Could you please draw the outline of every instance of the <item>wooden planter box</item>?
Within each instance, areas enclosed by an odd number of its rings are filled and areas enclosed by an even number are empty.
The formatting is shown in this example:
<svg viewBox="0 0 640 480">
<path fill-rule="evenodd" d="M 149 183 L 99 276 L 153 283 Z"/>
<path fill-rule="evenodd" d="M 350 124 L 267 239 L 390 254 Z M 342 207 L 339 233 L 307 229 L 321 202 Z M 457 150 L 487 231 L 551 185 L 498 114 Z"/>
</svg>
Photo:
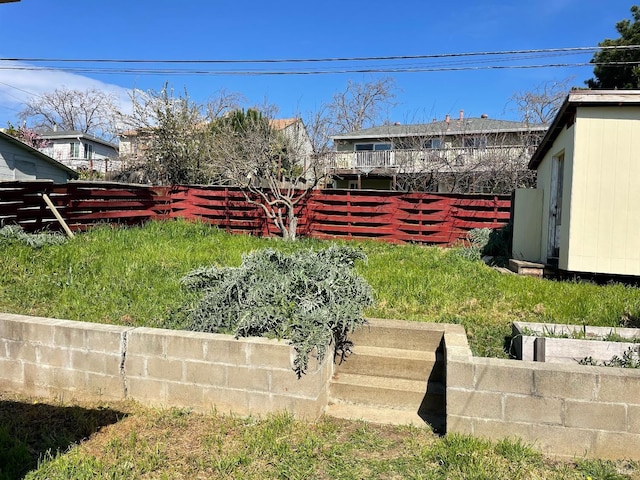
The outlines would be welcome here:
<svg viewBox="0 0 640 480">
<path fill-rule="evenodd" d="M 640 352 L 640 343 L 633 342 L 640 342 L 640 329 L 632 328 L 602 327 L 523 322 L 514 322 L 512 327 L 513 339 L 513 350 L 517 359 L 522 360 L 557 363 L 575 363 L 587 357 L 591 357 L 595 361 L 600 362 L 609 361 L 615 356 L 621 357 L 630 348 Z M 630 342 L 606 341 L 601 339 L 611 334 L 631 340 Z"/>
</svg>

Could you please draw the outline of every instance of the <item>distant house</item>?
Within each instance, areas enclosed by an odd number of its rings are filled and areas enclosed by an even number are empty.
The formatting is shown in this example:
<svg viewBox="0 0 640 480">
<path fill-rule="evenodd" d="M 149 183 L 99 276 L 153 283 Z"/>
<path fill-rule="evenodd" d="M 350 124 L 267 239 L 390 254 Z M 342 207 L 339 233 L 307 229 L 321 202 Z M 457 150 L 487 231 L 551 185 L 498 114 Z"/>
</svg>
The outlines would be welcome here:
<svg viewBox="0 0 640 480">
<path fill-rule="evenodd" d="M 145 152 L 154 134 L 153 130 L 149 128 L 143 128 L 124 131 L 118 135 L 119 141 L 119 154 L 122 160 L 126 164 L 134 164 L 145 157 Z"/>
<path fill-rule="evenodd" d="M 57 183 L 64 183 L 71 179 L 78 179 L 78 173 L 50 157 L 7 134 L 0 132 L 0 181 L 15 181 L 49 179 Z"/>
<path fill-rule="evenodd" d="M 640 276 L 640 90 L 576 90 L 569 94 L 543 140 L 531 159 L 529 167 L 537 171 L 537 189 L 516 190 L 512 256 L 517 259 L 556 265 L 561 271 Z"/>
<path fill-rule="evenodd" d="M 79 171 L 93 171 L 105 174 L 111 171 L 121 169 L 121 163 L 119 157 L 118 146 L 90 134 L 79 131 L 47 131 L 38 133 L 39 137 L 49 141 L 48 146 L 41 149 L 42 152 L 69 167 Z"/>
<path fill-rule="evenodd" d="M 490 119 L 485 115 L 479 118 L 466 118 L 462 110 L 458 119 L 452 119 L 448 114 L 444 120 L 425 124 L 389 124 L 331 137 L 337 150 L 329 154 L 326 161 L 327 172 L 333 179 L 333 185 L 337 188 L 389 189 L 418 190 L 440 192 L 510 192 L 514 186 L 531 180 L 531 175 L 527 170 L 527 164 L 538 142 L 546 131 L 547 125 L 530 125 L 512 121 Z"/>
</svg>

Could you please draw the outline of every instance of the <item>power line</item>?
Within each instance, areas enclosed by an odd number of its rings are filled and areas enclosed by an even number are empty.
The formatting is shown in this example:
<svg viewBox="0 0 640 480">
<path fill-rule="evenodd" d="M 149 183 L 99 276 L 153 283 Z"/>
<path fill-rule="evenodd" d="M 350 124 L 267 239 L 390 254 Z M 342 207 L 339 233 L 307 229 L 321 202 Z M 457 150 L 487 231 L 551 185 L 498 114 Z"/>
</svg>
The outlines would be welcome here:
<svg viewBox="0 0 640 480">
<path fill-rule="evenodd" d="M 56 58 L 0 58 L 0 61 L 29 62 L 33 63 L 48 62 L 71 63 L 136 63 L 140 64 L 155 63 L 180 64 L 242 64 L 277 63 L 316 63 L 374 61 L 411 60 L 482 56 L 523 55 L 546 53 L 560 53 L 564 52 L 579 53 L 588 53 L 600 50 L 640 50 L 640 45 L 624 45 L 619 46 L 572 47 L 539 49 L 472 52 L 414 55 L 351 57 L 302 58 L 284 59 L 155 59 L 124 59 L 92 58 L 82 59 Z"/>
<path fill-rule="evenodd" d="M 362 73 L 415 73 L 469 71 L 517 69 L 554 68 L 608 66 L 619 66 L 640 65 L 640 60 L 631 62 L 613 62 L 593 63 L 589 62 L 532 64 L 528 65 L 479 65 L 457 66 L 445 66 L 439 67 L 429 66 L 373 68 L 359 68 L 303 70 L 222 70 L 170 69 L 106 69 L 83 67 L 40 67 L 22 66 L 0 67 L 0 70 L 43 71 L 60 71 L 72 73 L 93 74 L 126 74 L 149 75 L 200 75 L 223 76 L 255 76 L 298 75 L 316 75 Z"/>
</svg>

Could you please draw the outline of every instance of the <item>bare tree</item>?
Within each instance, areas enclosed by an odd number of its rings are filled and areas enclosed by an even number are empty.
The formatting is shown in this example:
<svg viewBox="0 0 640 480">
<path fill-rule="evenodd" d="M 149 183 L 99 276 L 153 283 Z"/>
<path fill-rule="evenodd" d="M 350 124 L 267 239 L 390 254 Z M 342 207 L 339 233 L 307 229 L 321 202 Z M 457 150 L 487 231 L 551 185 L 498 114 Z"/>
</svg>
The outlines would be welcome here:
<svg viewBox="0 0 640 480">
<path fill-rule="evenodd" d="M 302 137 L 286 135 L 272 127 L 268 116 L 257 110 L 238 110 L 212 124 L 215 156 L 223 175 L 231 185 L 240 187 L 249 203 L 259 206 L 278 229 L 285 240 L 296 240 L 298 218 L 296 210 L 321 179 L 321 171 L 316 157 L 308 154 L 302 142 Z"/>
<path fill-rule="evenodd" d="M 115 120 L 117 100 L 114 94 L 96 89 L 78 90 L 62 87 L 51 92 L 42 94 L 29 100 L 25 107 L 19 114 L 21 121 L 35 129 L 42 129 L 53 130 L 57 128 L 64 130 L 74 130 L 93 134 L 110 140 L 115 137 Z"/>
<path fill-rule="evenodd" d="M 568 93 L 571 88 L 573 77 L 569 77 L 562 80 L 556 81 L 547 81 L 538 85 L 531 90 L 515 92 L 511 97 L 509 103 L 513 105 L 515 110 L 525 124 L 550 124 L 553 120 Z"/>
<path fill-rule="evenodd" d="M 320 154 L 330 149 L 330 135 L 351 132 L 385 122 L 384 113 L 395 104 L 396 89 L 395 82 L 392 78 L 387 77 L 382 79 L 363 83 L 348 82 L 345 90 L 334 94 L 330 102 L 321 104 L 318 110 L 308 116 L 306 124 L 316 153 Z"/>
</svg>

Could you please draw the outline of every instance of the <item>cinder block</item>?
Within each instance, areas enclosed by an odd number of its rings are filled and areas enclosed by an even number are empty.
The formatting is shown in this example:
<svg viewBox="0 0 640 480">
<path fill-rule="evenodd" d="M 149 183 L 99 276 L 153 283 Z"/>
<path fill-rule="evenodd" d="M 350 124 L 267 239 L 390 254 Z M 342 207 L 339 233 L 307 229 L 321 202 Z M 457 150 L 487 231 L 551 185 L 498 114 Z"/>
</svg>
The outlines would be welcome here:
<svg viewBox="0 0 640 480">
<path fill-rule="evenodd" d="M 248 362 L 255 367 L 280 368 L 291 369 L 293 365 L 294 352 L 292 347 L 284 341 L 271 340 L 265 339 L 250 338 L 246 339 L 248 346 Z"/>
<path fill-rule="evenodd" d="M 583 372 L 578 370 L 584 370 L 575 367 L 569 370 L 564 370 L 558 366 L 558 368 L 539 368 L 534 369 L 534 394 L 549 398 L 563 398 L 570 399 L 591 400 L 595 400 L 598 384 L 598 378 L 597 374 L 589 369 Z"/>
<path fill-rule="evenodd" d="M 475 362 L 475 388 L 480 391 L 511 393 L 527 395 L 532 393 L 533 389 L 533 372 L 531 368 L 525 364 L 508 360 L 494 359 L 483 359 L 480 361 Z"/>
<path fill-rule="evenodd" d="M 629 433 L 640 434 L 640 406 L 628 406 L 627 414 L 628 418 L 629 429 Z"/>
<path fill-rule="evenodd" d="M 204 405 L 204 390 L 201 385 L 172 382 L 167 382 L 167 392 L 166 403 L 172 406 L 183 407 L 189 407 L 198 409 L 202 409 Z"/>
<path fill-rule="evenodd" d="M 227 366 L 219 364 L 214 364 L 207 362 L 199 362 L 188 361 L 184 362 L 185 374 L 184 382 L 190 384 L 196 384 L 214 387 L 227 388 Z"/>
<path fill-rule="evenodd" d="M 50 384 L 53 388 L 63 390 L 74 391 L 78 390 L 82 391 L 86 385 L 86 372 L 79 370 L 74 370 L 62 368 L 54 368 L 50 370 L 50 376 L 51 380 Z"/>
<path fill-rule="evenodd" d="M 269 391 L 276 395 L 288 395 L 298 397 L 316 398 L 324 391 L 328 391 L 328 382 L 323 382 L 321 371 L 315 374 L 309 373 L 298 378 L 296 374 L 293 370 L 274 370 L 269 370 L 270 384 Z"/>
<path fill-rule="evenodd" d="M 626 432 L 627 428 L 627 414 L 625 405 L 621 404 L 586 402 L 568 400 L 564 402 L 566 407 L 565 426 L 572 427 L 599 430 L 604 430 L 622 432 Z"/>
<path fill-rule="evenodd" d="M 37 345 L 20 341 L 9 340 L 5 342 L 5 350 L 9 359 L 19 359 L 24 362 L 29 363 L 37 363 Z"/>
<path fill-rule="evenodd" d="M 210 411 L 212 410 L 224 414 L 231 413 L 241 415 L 246 415 L 250 413 L 250 397 L 255 393 L 250 393 L 244 390 L 238 390 L 214 388 L 203 388 L 203 402 L 204 408 Z"/>
<path fill-rule="evenodd" d="M 220 363 L 230 365 L 236 365 L 245 366 L 249 364 L 249 347 L 245 339 L 236 339 L 230 335 L 215 335 L 215 337 L 205 341 L 204 346 L 204 360 L 208 362 Z"/>
<path fill-rule="evenodd" d="M 635 369 L 613 369 L 604 367 L 598 370 L 604 371 L 600 375 L 600 386 L 597 397 L 598 401 L 607 402 L 625 403 L 633 405 L 640 405 L 640 372 Z M 612 370 L 610 374 L 607 370 Z"/>
<path fill-rule="evenodd" d="M 548 425 L 531 425 L 532 437 L 534 440 L 534 445 L 545 454 L 551 456 L 578 458 L 593 455 L 596 436 L 596 432 L 592 430 L 588 430 Z"/>
<path fill-rule="evenodd" d="M 455 433 L 471 435 L 473 434 L 473 418 L 464 416 L 446 414 L 446 433 Z"/>
<path fill-rule="evenodd" d="M 147 377 L 146 359 L 147 357 L 140 355 L 130 355 L 125 356 L 125 365 L 124 369 L 127 377 Z"/>
<path fill-rule="evenodd" d="M 17 318 L 11 318 L 15 316 L 9 314 L 1 313 L 0 316 L 0 337 L 9 340 L 22 340 L 24 337 L 24 322 L 17 320 Z"/>
<path fill-rule="evenodd" d="M 166 330 L 159 330 L 148 328 L 137 328 L 127 332 L 127 355 L 133 355 L 137 354 L 141 355 L 158 356 L 166 356 Z"/>
<path fill-rule="evenodd" d="M 473 419 L 473 435 L 479 436 L 494 440 L 498 440 L 506 438 L 520 438 L 528 443 L 533 443 L 532 434 L 532 428 L 531 424 L 525 423 L 519 423 L 508 421 L 493 420 L 480 418 Z"/>
<path fill-rule="evenodd" d="M 621 459 L 640 460 L 640 435 L 617 432 L 609 432 L 599 431 L 596 435 L 595 445 L 592 454 L 598 458 L 614 460 Z"/>
<path fill-rule="evenodd" d="M 88 372 L 99 373 L 110 375 L 119 375 L 120 357 L 117 355 L 109 354 L 101 352 L 83 351 L 74 350 L 70 352 L 71 359 L 70 364 L 71 368 L 79 370 L 83 370 Z"/>
<path fill-rule="evenodd" d="M 457 360 L 450 360 L 446 362 L 446 382 L 447 388 L 455 387 L 456 388 L 473 389 L 474 381 L 474 366 L 472 362 Z"/>
<path fill-rule="evenodd" d="M 95 324 L 90 324 L 92 327 L 87 329 L 85 335 L 86 348 L 89 350 L 98 352 L 117 353 L 121 351 L 122 337 L 125 332 L 129 332 L 133 330 L 132 328 L 111 325 Z"/>
<path fill-rule="evenodd" d="M 148 377 L 152 379 L 159 379 L 170 382 L 182 382 L 184 379 L 184 371 L 183 367 L 184 361 L 179 359 L 168 359 L 153 356 L 155 357 L 147 357 L 146 362 L 146 372 Z"/>
<path fill-rule="evenodd" d="M 102 375 L 94 373 L 87 373 L 85 377 L 86 383 L 83 389 L 87 392 L 91 399 L 96 400 L 102 400 L 119 401 L 125 399 L 125 395 L 123 382 L 121 378 L 117 376 L 107 375 Z"/>
<path fill-rule="evenodd" d="M 19 360 L 0 359 L 0 378 L 6 379 L 12 382 L 23 383 L 24 381 L 24 367 L 23 363 Z"/>
<path fill-rule="evenodd" d="M 166 334 L 166 355 L 170 358 L 179 358 L 185 360 L 189 359 L 194 360 L 204 360 L 204 334 L 196 332 L 183 332 L 173 331 Z"/>
<path fill-rule="evenodd" d="M 505 420 L 510 422 L 555 425 L 561 425 L 563 420 L 562 415 L 563 405 L 562 400 L 558 399 L 541 397 L 514 395 L 507 395 L 505 398 Z"/>
<path fill-rule="evenodd" d="M 22 340 L 22 341 L 35 343 L 41 345 L 46 345 L 51 346 L 55 345 L 54 338 L 56 327 L 48 322 L 42 322 L 32 321 L 24 324 L 22 330 L 22 338 L 17 338 L 17 340 Z"/>
<path fill-rule="evenodd" d="M 250 397 L 250 407 L 253 412 L 265 413 L 288 412 L 297 418 L 310 421 L 316 420 L 323 412 L 326 402 L 321 401 L 324 399 L 292 397 L 288 395 L 271 395 L 264 397 L 254 396 Z"/>
<path fill-rule="evenodd" d="M 462 390 L 447 388 L 446 397 L 446 411 L 448 415 L 452 415 L 484 418 L 499 419 L 503 418 L 502 394 Z"/>
<path fill-rule="evenodd" d="M 270 382 L 268 370 L 261 368 L 235 366 L 237 367 L 228 366 L 227 371 L 227 384 L 230 389 L 245 389 L 251 391 L 269 392 Z"/>
<path fill-rule="evenodd" d="M 70 368 L 71 364 L 71 351 L 62 347 L 56 347 L 45 345 L 38 345 L 36 348 L 36 353 L 37 363 L 47 365 L 51 367 Z"/>
<path fill-rule="evenodd" d="M 59 347 L 63 347 L 81 349 L 86 349 L 86 333 L 92 326 L 90 323 L 70 322 L 67 324 L 54 329 L 53 344 Z"/>
<path fill-rule="evenodd" d="M 144 403 L 156 402 L 155 405 L 166 403 L 167 395 L 167 382 L 165 381 L 136 377 L 128 377 L 127 380 L 128 394 L 128 398 Z"/>
</svg>

